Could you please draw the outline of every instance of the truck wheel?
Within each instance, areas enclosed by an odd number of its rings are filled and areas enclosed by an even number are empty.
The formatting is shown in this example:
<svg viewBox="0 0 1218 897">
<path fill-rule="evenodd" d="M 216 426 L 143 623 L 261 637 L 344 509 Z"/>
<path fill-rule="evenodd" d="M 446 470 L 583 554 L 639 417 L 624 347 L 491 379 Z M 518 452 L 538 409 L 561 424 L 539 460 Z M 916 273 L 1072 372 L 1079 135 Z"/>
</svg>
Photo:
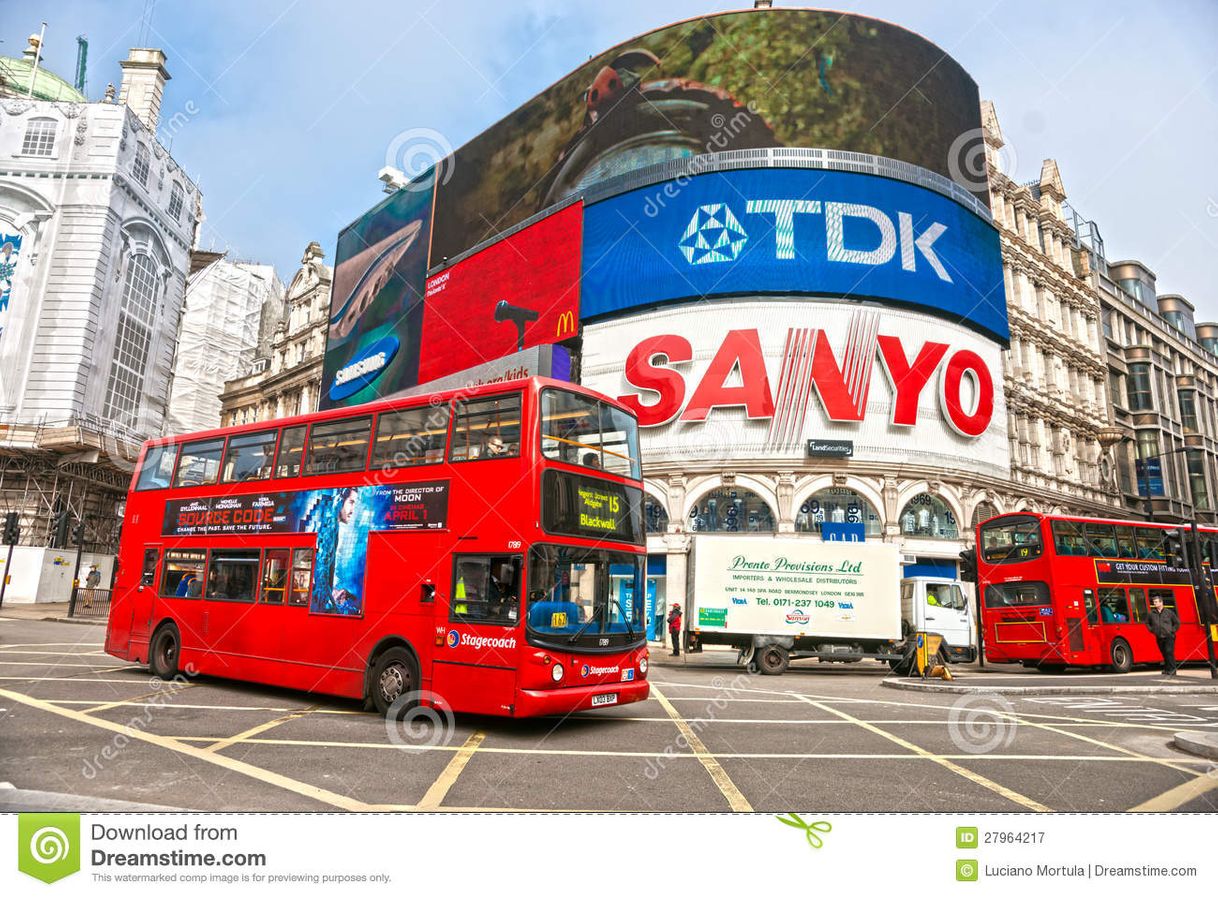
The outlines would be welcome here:
<svg viewBox="0 0 1218 897">
<path fill-rule="evenodd" d="M 755 658 L 759 671 L 764 675 L 780 675 L 786 671 L 789 665 L 789 652 L 783 647 L 776 645 L 771 645 L 760 649 L 755 653 Z"/>
<path fill-rule="evenodd" d="M 1127 673 L 1132 669 L 1133 663 L 1132 650 L 1125 640 L 1119 638 L 1113 641 L 1110 651 L 1111 661 L 1111 670 L 1115 673 Z"/>
<path fill-rule="evenodd" d="M 153 639 L 149 652 L 149 668 L 151 673 L 158 678 L 164 680 L 172 680 L 177 673 L 180 644 L 180 639 L 177 629 L 172 623 L 159 629 Z"/>
</svg>

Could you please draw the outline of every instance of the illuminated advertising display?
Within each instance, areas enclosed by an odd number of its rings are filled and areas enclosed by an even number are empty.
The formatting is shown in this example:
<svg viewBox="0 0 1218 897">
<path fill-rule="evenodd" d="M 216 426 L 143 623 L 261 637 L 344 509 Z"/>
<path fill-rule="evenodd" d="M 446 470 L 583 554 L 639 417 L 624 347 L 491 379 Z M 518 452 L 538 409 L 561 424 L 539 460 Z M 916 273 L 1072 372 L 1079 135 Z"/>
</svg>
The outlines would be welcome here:
<svg viewBox="0 0 1218 897">
<path fill-rule="evenodd" d="M 545 473 L 543 481 L 543 528 L 550 533 L 643 544 L 645 536 L 642 517 L 642 496 L 640 490 L 608 481 L 550 469 Z"/>
<path fill-rule="evenodd" d="M 446 172 L 438 191 L 432 266 L 488 239 L 557 202 L 611 178 L 657 164 L 707 153 L 777 147 L 829 148 L 896 158 L 950 178 L 959 175 L 962 162 L 973 158 L 981 146 L 979 95 L 975 81 L 938 47 L 914 33 L 879 20 L 818 10 L 768 9 L 719 14 L 677 23 L 639 36 L 599 54 L 455 152 L 439 166 Z M 988 202 L 983 174 L 966 185 L 983 202 Z"/>
<path fill-rule="evenodd" d="M 421 328 L 434 188 L 433 173 L 429 172 L 373 209 L 339 234 L 332 287 L 330 317 L 320 402 L 321 409 L 358 404 L 394 394 L 418 383 L 418 344 Z"/>
<path fill-rule="evenodd" d="M 637 189 L 589 206 L 585 215 L 582 310 L 584 318 L 608 316 L 666 301 L 723 295 L 778 294 L 873 299 L 926 309 L 947 320 L 962 322 L 1005 342 L 1009 337 L 998 234 L 992 225 L 952 200 L 932 190 L 870 174 L 817 170 L 767 168 L 700 174 L 670 192 L 660 185 Z"/>
<path fill-rule="evenodd" d="M 427 280 L 418 368 L 418 382 L 423 383 L 534 347 L 574 338 L 578 334 L 582 206 L 576 202 L 446 269 Z"/>
</svg>

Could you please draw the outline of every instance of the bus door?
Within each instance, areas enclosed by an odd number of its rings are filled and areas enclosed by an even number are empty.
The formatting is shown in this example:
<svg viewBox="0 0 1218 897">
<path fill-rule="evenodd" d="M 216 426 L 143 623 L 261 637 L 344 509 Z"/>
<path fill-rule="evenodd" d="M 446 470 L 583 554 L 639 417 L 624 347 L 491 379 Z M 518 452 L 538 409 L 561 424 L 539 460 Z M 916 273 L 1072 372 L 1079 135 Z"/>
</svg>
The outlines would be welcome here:
<svg viewBox="0 0 1218 897">
<path fill-rule="evenodd" d="M 160 551 L 158 546 L 148 544 L 144 549 L 141 567 L 135 579 L 125 572 L 115 579 L 111 601 L 111 615 L 113 623 L 108 629 L 109 647 L 115 651 L 126 651 L 133 637 L 138 642 L 146 641 L 153 610 L 153 602 L 156 590 Z"/>
<path fill-rule="evenodd" d="M 505 714 L 515 703 L 517 665 L 524 638 L 520 609 L 523 557 L 518 554 L 455 554 L 447 599 L 435 601 L 437 633 L 445 633 L 436 648 L 432 691 L 446 704 L 459 703 L 467 712 Z"/>
<path fill-rule="evenodd" d="M 1065 623 L 1066 627 L 1067 649 L 1072 652 L 1080 652 L 1086 650 L 1086 641 L 1084 632 L 1099 622 L 1095 593 L 1093 589 L 1084 589 L 1082 593 L 1082 602 L 1075 600 L 1066 609 Z"/>
<path fill-rule="evenodd" d="M 1131 594 L 1142 593 L 1141 589 L 1128 590 L 1121 587 L 1104 587 L 1099 589 L 1098 600 L 1098 609 L 1100 624 L 1099 630 L 1103 654 L 1107 657 L 1111 657 L 1111 646 L 1113 641 L 1120 638 L 1132 644 L 1131 636 L 1132 622 L 1134 618 L 1130 603 Z"/>
</svg>

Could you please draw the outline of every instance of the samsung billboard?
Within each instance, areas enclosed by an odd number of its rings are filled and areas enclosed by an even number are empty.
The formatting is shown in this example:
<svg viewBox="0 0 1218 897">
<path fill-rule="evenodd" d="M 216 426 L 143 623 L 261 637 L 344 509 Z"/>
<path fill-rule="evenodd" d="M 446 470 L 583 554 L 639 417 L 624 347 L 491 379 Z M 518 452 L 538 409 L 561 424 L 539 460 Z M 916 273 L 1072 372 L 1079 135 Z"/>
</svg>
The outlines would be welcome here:
<svg viewBox="0 0 1218 897">
<path fill-rule="evenodd" d="M 937 191 L 874 175 L 824 170 L 767 168 L 699 174 L 675 187 L 663 184 L 640 188 L 588 206 L 585 212 L 581 310 L 583 319 L 603 318 L 669 301 L 740 295 L 798 295 L 873 300 L 919 308 L 951 321 L 962 323 L 1005 343 L 1009 337 L 998 233 L 990 223 Z"/>
</svg>

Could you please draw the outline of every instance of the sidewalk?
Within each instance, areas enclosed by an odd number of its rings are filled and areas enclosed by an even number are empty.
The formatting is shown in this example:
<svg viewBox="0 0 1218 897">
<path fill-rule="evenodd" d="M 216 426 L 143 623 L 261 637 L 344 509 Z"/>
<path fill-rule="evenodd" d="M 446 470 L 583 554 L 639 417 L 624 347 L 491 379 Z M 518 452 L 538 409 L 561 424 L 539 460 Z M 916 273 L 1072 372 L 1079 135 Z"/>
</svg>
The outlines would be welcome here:
<svg viewBox="0 0 1218 897">
<path fill-rule="evenodd" d="M 1208 666 L 1196 665 L 1181 667 L 1176 678 L 1163 678 L 1158 669 L 1138 669 L 1124 675 L 1086 669 L 1047 674 L 1034 670 L 1012 669 L 1007 665 L 980 667 L 975 664 L 950 666 L 953 681 L 934 679 L 923 680 L 911 677 L 888 677 L 882 683 L 885 687 L 915 691 L 955 694 L 1043 695 L 1172 694 L 1218 694 L 1218 679 L 1211 678 Z"/>
<path fill-rule="evenodd" d="M 0 609 L 0 619 L 60 622 L 76 624 L 104 625 L 108 622 L 105 618 L 68 618 L 69 602 L 10 603 L 6 602 Z"/>
</svg>

